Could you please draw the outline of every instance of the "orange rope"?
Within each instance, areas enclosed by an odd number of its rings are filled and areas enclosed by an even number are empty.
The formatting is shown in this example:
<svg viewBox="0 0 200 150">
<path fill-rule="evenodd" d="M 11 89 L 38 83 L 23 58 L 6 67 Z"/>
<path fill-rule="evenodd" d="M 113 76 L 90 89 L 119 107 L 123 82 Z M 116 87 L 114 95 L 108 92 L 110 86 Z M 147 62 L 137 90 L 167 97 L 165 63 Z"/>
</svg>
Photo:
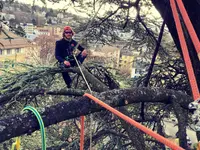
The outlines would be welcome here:
<svg viewBox="0 0 200 150">
<path fill-rule="evenodd" d="M 83 150 L 84 148 L 84 116 L 82 116 L 80 117 L 81 121 L 81 128 L 80 141 L 80 150 Z"/>
<path fill-rule="evenodd" d="M 200 43 L 196 33 L 189 17 L 182 1 L 183 0 L 176 0 L 176 1 L 181 13 L 186 26 L 191 38 L 194 45 L 197 53 L 200 53 Z"/>
<path fill-rule="evenodd" d="M 90 94 L 86 93 L 83 95 L 85 96 L 96 102 L 98 104 L 105 108 L 111 112 L 124 120 L 137 128 L 141 130 L 147 134 L 148 134 L 156 139 L 170 148 L 174 150 L 185 150 L 179 146 L 175 144 L 169 140 L 160 135 L 155 132 L 154 132 L 150 129 L 148 129 L 148 128 L 144 126 L 127 116 L 117 110 L 113 108 L 107 104 L 101 101 L 95 97 Z"/>
<path fill-rule="evenodd" d="M 181 25 L 178 15 L 177 9 L 176 7 L 175 0 L 170 0 L 170 3 L 173 15 L 175 22 L 176 27 L 178 34 L 179 39 L 182 50 L 185 63 L 187 71 L 190 84 L 191 87 L 194 100 L 200 99 L 199 98 L 199 91 L 198 87 L 194 73 L 194 72 L 190 58 L 188 51 L 188 50 L 185 39 Z"/>
</svg>

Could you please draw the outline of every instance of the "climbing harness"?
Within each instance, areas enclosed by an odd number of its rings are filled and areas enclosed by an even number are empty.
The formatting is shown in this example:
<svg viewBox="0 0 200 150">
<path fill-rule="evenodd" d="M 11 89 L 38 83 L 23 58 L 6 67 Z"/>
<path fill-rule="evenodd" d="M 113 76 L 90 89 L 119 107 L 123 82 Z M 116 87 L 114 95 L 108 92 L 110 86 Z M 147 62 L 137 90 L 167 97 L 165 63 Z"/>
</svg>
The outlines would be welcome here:
<svg viewBox="0 0 200 150">
<path fill-rule="evenodd" d="M 68 56 L 64 58 L 66 59 L 64 60 L 69 61 L 74 61 L 74 57 L 72 56 Z"/>
</svg>

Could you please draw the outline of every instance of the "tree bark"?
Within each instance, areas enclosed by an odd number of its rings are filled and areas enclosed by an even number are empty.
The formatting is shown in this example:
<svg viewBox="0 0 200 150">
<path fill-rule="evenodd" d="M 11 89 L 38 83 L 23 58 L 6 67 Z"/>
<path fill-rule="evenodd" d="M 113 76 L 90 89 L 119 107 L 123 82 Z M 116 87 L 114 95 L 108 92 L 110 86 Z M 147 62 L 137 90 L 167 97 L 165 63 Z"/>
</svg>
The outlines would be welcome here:
<svg viewBox="0 0 200 150">
<path fill-rule="evenodd" d="M 180 146 L 186 149 L 188 149 L 187 145 L 187 141 L 186 136 L 187 136 L 186 131 L 188 116 L 187 110 L 182 109 L 178 103 L 172 102 L 173 104 L 174 111 L 177 119 L 178 121 L 178 135 L 179 141 Z"/>
<path fill-rule="evenodd" d="M 183 93 L 171 90 L 156 88 L 151 89 L 147 88 L 134 88 L 130 89 L 112 90 L 100 93 L 97 97 L 101 100 L 113 107 L 117 107 L 122 106 L 133 103 L 146 102 L 152 102 L 171 103 L 170 97 L 173 96 L 173 102 L 177 103 L 183 108 L 187 109 L 188 104 L 192 101 L 191 97 Z M 88 98 L 84 97 L 80 97 L 80 98 L 66 102 L 62 102 L 52 106 L 44 108 L 40 113 L 43 119 L 45 127 L 55 124 L 62 121 L 74 118 L 103 110 L 103 108 L 93 102 L 91 102 Z M 29 134 L 39 129 L 39 126 L 36 118 L 30 113 L 26 113 L 24 114 L 18 115 L 6 118 L 0 120 L 0 142 L 5 141 L 13 137 L 19 136 L 27 133 Z"/>
<path fill-rule="evenodd" d="M 27 88 L 29 89 L 22 90 L 22 91 L 18 93 L 19 92 L 13 92 L 8 94 L 4 94 L 0 95 L 0 106 L 5 105 L 3 104 L 9 103 L 11 99 L 15 96 L 16 97 L 16 101 L 17 100 L 21 99 L 19 97 L 33 96 L 44 95 L 66 95 L 81 96 L 83 95 L 85 91 L 83 90 L 74 89 L 60 90 L 52 90 L 40 89 Z"/>
<path fill-rule="evenodd" d="M 132 144 L 132 146 L 139 150 L 145 150 L 145 141 L 143 132 L 140 131 L 140 130 L 133 126 L 129 124 L 125 121 L 122 119 L 120 119 L 120 121 L 123 127 L 126 131 L 130 140 L 131 140 Z M 118 109 L 121 110 L 119 111 L 126 115 L 130 117 L 131 118 L 128 114 L 129 114 L 127 110 L 126 109 L 122 107 L 123 108 Z"/>
</svg>

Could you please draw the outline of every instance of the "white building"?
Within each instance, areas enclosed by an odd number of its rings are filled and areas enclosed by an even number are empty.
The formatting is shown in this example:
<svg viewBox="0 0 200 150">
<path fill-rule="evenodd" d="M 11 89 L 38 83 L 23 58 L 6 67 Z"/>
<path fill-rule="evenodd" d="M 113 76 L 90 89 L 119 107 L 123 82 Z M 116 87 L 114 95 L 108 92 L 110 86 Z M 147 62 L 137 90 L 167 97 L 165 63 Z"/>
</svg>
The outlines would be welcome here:
<svg viewBox="0 0 200 150">
<path fill-rule="evenodd" d="M 42 35 L 46 35 L 50 36 L 50 31 L 48 29 L 42 28 L 38 28 L 34 30 L 35 35 L 39 36 Z"/>
<path fill-rule="evenodd" d="M 35 34 L 26 34 L 26 38 L 31 41 L 32 41 L 37 37 L 39 36 Z"/>
<path fill-rule="evenodd" d="M 61 19 L 65 18 L 64 17 L 63 13 L 58 13 L 57 16 L 57 18 Z"/>
<path fill-rule="evenodd" d="M 144 75 L 145 70 L 146 72 L 144 64 L 145 60 L 143 60 L 143 58 L 137 55 L 136 58 L 133 63 L 133 68 L 132 69 L 131 76 L 132 78 L 136 78 L 142 75 L 143 73 Z"/>
<path fill-rule="evenodd" d="M 31 23 L 25 23 L 27 24 L 20 23 L 20 25 L 24 30 L 26 34 L 33 34 L 34 32 L 34 25 Z"/>
</svg>

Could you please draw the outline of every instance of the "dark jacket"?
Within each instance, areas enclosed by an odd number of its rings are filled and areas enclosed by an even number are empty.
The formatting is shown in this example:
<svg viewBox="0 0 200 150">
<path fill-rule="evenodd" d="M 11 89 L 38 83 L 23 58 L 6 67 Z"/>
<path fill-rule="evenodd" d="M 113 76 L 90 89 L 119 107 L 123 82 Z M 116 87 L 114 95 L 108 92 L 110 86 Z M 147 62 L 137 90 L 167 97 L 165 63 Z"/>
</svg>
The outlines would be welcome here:
<svg viewBox="0 0 200 150">
<path fill-rule="evenodd" d="M 72 56 L 73 55 L 73 51 L 76 49 L 74 49 L 78 43 L 77 41 L 76 43 L 76 41 L 72 39 L 71 41 L 68 41 L 63 38 L 64 39 L 62 39 L 58 41 L 56 41 L 55 55 L 56 59 L 60 62 L 63 62 L 67 59 L 64 59 L 68 56 Z M 85 50 L 84 49 L 81 45 L 78 45 L 77 49 L 81 51 Z"/>
</svg>

